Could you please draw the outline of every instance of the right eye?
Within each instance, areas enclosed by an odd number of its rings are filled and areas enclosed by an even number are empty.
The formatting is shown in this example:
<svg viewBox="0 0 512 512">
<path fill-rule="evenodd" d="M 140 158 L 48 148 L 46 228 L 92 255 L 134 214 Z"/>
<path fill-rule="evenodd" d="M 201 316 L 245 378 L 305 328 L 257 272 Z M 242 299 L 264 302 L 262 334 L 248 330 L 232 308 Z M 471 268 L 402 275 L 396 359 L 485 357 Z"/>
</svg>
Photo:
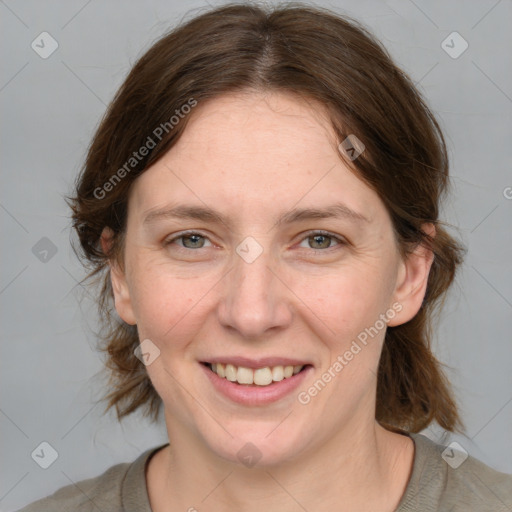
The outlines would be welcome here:
<svg viewBox="0 0 512 512">
<path fill-rule="evenodd" d="M 172 244 L 177 240 L 181 240 L 182 244 L 178 246 L 180 250 L 183 249 L 200 249 L 204 247 L 205 242 L 208 238 L 199 233 L 195 232 L 183 232 L 174 237 L 170 239 L 165 240 L 164 246 L 168 246 Z"/>
</svg>

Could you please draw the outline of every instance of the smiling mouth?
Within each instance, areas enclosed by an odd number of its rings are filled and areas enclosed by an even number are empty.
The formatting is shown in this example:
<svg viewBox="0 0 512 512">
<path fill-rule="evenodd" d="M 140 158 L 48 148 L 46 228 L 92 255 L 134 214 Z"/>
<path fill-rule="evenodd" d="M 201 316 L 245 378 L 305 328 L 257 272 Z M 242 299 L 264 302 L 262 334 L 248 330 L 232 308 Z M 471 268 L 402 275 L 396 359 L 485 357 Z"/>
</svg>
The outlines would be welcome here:
<svg viewBox="0 0 512 512">
<path fill-rule="evenodd" d="M 254 369 L 241 366 L 236 366 L 231 364 L 213 363 L 202 363 L 218 376 L 231 382 L 243 385 L 256 386 L 267 386 L 275 382 L 279 382 L 285 379 L 288 379 L 301 372 L 311 365 L 307 364 L 306 365 L 268 366 L 262 368 Z"/>
</svg>

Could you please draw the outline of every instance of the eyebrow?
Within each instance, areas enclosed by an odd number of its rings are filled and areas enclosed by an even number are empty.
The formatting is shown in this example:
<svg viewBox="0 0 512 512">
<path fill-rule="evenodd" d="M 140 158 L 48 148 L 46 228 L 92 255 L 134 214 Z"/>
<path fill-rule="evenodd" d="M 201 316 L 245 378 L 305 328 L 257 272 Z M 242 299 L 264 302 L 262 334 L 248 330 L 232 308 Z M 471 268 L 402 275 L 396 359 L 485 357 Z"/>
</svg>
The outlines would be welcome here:
<svg viewBox="0 0 512 512">
<path fill-rule="evenodd" d="M 299 209 L 295 208 L 288 212 L 281 214 L 275 221 L 275 225 L 291 224 L 297 222 L 314 219 L 326 219 L 331 218 L 338 219 L 343 218 L 354 222 L 360 224 L 364 222 L 368 223 L 372 222 L 368 218 L 361 213 L 353 210 L 343 203 L 336 203 L 323 208 L 305 208 Z M 219 212 L 209 207 L 186 205 L 182 204 L 151 211 L 144 217 L 143 224 L 146 225 L 160 220 L 176 218 L 181 219 L 193 219 L 211 223 L 222 223 L 229 227 L 230 223 L 229 219 Z"/>
</svg>

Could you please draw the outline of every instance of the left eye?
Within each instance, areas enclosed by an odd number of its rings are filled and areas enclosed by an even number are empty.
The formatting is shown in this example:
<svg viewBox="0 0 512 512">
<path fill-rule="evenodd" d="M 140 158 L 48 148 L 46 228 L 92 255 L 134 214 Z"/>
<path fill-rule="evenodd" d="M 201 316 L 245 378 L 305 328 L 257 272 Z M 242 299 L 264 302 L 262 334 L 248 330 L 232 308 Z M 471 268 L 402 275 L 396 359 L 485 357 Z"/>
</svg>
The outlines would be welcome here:
<svg viewBox="0 0 512 512">
<path fill-rule="evenodd" d="M 309 247 L 315 249 L 327 249 L 331 248 L 331 243 L 333 240 L 337 242 L 338 245 L 342 245 L 344 244 L 343 240 L 336 236 L 332 235 L 328 233 L 320 232 L 311 233 L 306 237 L 302 240 L 310 244 L 316 244 L 318 247 Z"/>
</svg>

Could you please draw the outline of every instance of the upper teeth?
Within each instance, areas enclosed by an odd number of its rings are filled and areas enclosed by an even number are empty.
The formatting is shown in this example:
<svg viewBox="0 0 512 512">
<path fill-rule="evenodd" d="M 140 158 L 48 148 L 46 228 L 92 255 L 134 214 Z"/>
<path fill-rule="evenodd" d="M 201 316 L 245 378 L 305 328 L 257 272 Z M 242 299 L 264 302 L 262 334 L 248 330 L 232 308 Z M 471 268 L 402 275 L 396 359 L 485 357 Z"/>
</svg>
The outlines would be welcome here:
<svg viewBox="0 0 512 512">
<path fill-rule="evenodd" d="M 296 374 L 302 370 L 303 365 L 297 365 L 266 367 L 255 369 L 248 368 L 240 366 L 238 367 L 231 364 L 214 363 L 209 366 L 219 377 L 224 378 L 232 382 L 237 382 L 240 384 L 253 384 L 261 386 L 270 385 L 273 381 L 277 382 Z"/>
</svg>

